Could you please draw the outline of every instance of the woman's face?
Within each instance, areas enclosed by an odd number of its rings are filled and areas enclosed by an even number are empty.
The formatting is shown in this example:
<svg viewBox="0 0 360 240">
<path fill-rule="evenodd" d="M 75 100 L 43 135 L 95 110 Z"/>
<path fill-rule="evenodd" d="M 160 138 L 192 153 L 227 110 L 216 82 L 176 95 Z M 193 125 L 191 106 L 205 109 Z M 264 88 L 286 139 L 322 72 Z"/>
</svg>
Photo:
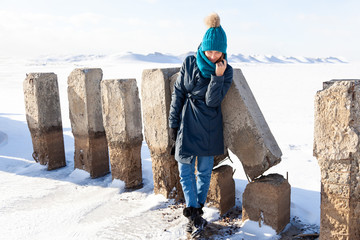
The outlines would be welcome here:
<svg viewBox="0 0 360 240">
<path fill-rule="evenodd" d="M 218 59 L 222 56 L 222 52 L 216 51 L 205 51 L 205 55 L 212 63 L 216 63 Z"/>
</svg>

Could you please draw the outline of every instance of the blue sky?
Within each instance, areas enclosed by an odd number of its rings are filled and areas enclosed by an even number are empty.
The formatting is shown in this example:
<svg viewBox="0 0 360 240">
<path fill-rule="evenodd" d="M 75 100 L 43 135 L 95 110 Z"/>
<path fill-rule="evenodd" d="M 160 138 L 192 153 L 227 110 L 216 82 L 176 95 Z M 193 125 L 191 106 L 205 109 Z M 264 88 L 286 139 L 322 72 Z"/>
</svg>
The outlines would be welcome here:
<svg viewBox="0 0 360 240">
<path fill-rule="evenodd" d="M 196 50 L 206 30 L 203 20 L 210 12 L 217 12 L 221 18 L 221 23 L 227 34 L 228 40 L 228 54 L 258 54 L 319 57 L 335 56 L 343 57 L 350 61 L 360 61 L 360 49 L 359 45 L 360 33 L 360 1 L 354 0 L 221 0 L 214 1 L 181 0 L 101 0 L 31 0 L 1 0 L 0 5 L 0 51 L 2 55 L 33 56 L 48 54 L 107 54 L 125 52 L 147 53 L 156 52 L 179 54 Z"/>
</svg>

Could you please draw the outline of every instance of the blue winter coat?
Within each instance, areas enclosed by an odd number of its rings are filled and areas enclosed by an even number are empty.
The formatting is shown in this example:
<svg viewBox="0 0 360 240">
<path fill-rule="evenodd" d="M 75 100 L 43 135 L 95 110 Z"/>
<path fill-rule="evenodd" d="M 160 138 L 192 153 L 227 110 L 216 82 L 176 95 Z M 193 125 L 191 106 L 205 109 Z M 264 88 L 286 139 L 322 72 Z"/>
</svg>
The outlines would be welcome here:
<svg viewBox="0 0 360 240">
<path fill-rule="evenodd" d="M 223 76 L 216 76 L 212 75 L 211 78 L 203 78 L 197 65 L 195 56 L 188 56 L 181 67 L 179 76 L 175 83 L 170 109 L 169 118 L 169 128 L 178 128 L 175 151 L 175 159 L 183 163 L 190 163 L 194 156 L 212 156 L 224 154 L 223 127 L 221 107 L 221 103 L 232 82 L 233 76 L 233 68 L 228 64 Z"/>
</svg>

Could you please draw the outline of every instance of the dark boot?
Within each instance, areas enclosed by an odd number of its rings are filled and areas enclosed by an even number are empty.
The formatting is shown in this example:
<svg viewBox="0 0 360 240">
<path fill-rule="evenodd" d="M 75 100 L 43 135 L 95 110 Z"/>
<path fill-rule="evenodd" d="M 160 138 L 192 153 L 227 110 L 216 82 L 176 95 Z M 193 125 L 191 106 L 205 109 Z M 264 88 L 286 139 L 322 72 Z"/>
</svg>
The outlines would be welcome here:
<svg viewBox="0 0 360 240">
<path fill-rule="evenodd" d="M 204 204 L 200 204 L 201 207 L 199 208 L 197 208 L 200 216 L 203 216 L 203 212 L 204 214 L 203 210 Z"/>
<path fill-rule="evenodd" d="M 186 226 L 186 232 L 191 233 L 192 233 L 194 224 L 194 216 L 193 218 L 194 214 L 195 208 L 191 207 L 186 207 L 183 211 L 183 215 L 187 218 L 188 218 L 189 221 Z"/>
<path fill-rule="evenodd" d="M 198 236 L 203 233 L 205 226 L 206 228 L 207 222 L 203 217 L 202 218 L 203 212 L 201 208 L 195 208 L 194 211 L 194 218 L 193 216 L 194 222 L 194 226 L 196 229 L 196 230 L 192 232 L 191 236 L 194 238 Z"/>
<path fill-rule="evenodd" d="M 195 215 L 194 213 L 194 224 L 195 228 L 199 229 L 203 229 L 207 224 L 207 221 L 202 217 L 203 213 L 203 212 L 202 208 L 195 208 L 194 211 Z"/>
</svg>

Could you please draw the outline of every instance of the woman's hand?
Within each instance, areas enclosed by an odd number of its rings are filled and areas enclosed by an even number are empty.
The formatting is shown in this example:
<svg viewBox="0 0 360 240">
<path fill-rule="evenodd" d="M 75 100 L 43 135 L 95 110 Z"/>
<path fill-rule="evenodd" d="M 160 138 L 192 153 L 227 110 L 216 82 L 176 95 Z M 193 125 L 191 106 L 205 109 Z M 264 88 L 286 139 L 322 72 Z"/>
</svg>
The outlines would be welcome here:
<svg viewBox="0 0 360 240">
<path fill-rule="evenodd" d="M 175 128 L 170 128 L 169 131 L 170 139 L 172 139 L 175 143 L 177 136 L 177 130 L 179 129 Z"/>
<path fill-rule="evenodd" d="M 216 63 L 216 67 L 215 72 L 216 76 L 223 76 L 224 73 L 226 69 L 227 65 L 227 62 L 224 58 L 224 60 L 218 63 Z"/>
</svg>

